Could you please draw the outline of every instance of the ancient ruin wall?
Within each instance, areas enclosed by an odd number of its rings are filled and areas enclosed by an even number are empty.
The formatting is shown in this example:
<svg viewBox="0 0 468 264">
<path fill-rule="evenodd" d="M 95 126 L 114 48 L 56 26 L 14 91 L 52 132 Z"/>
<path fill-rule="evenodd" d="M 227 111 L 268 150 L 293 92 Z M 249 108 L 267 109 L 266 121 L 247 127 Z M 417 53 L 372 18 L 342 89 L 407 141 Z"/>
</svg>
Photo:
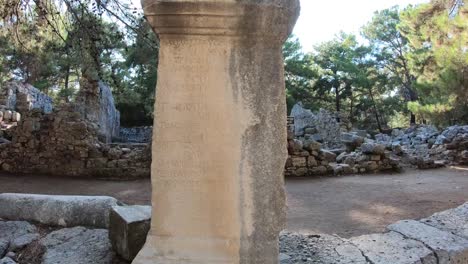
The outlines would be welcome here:
<svg viewBox="0 0 468 264">
<path fill-rule="evenodd" d="M 5 109 L 16 110 L 21 113 L 28 111 L 32 109 L 39 109 L 46 113 L 50 113 L 53 108 L 53 102 L 52 98 L 43 93 L 39 90 L 29 84 L 24 84 L 16 82 L 5 82 L 0 89 L 0 106 Z"/>
<path fill-rule="evenodd" d="M 3 171 L 15 173 L 28 173 L 65 176 L 81 176 L 124 179 L 146 177 L 150 175 L 149 169 L 151 161 L 150 147 L 146 145 L 130 146 L 122 147 L 118 145 L 110 146 L 99 141 L 97 125 L 84 119 L 81 114 L 75 111 L 75 105 L 62 105 L 49 114 L 45 114 L 38 110 L 27 112 L 14 131 L 12 142 L 0 145 L 0 166 Z"/>
</svg>

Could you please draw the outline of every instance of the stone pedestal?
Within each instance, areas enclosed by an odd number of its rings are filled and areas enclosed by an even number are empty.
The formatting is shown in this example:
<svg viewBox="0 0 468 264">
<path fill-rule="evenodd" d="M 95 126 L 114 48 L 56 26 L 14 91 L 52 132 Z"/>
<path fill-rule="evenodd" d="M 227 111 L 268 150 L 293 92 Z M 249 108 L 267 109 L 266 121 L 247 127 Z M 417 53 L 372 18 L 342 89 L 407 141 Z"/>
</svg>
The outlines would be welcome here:
<svg viewBox="0 0 468 264">
<path fill-rule="evenodd" d="M 283 171 L 287 155 L 286 113 L 283 62 L 281 51 L 283 43 L 292 29 L 299 12 L 299 0 L 191 0 L 145 0 L 143 4 L 146 17 L 160 37 L 160 53 L 153 142 L 152 184 L 153 188 L 153 212 L 151 230 L 144 247 L 133 263 L 183 264 L 240 263 L 247 264 L 278 263 L 278 235 L 285 222 L 285 201 Z"/>
</svg>

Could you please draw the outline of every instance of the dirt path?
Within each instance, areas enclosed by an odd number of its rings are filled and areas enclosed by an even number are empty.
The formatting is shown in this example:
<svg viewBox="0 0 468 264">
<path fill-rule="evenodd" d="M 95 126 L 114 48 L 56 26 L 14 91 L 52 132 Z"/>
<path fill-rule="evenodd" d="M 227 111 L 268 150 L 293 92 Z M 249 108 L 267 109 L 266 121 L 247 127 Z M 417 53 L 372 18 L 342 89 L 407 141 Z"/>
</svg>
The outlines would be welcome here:
<svg viewBox="0 0 468 264">
<path fill-rule="evenodd" d="M 409 170 L 402 174 L 388 174 L 362 175 L 339 177 L 307 178 L 287 179 L 286 186 L 288 197 L 288 220 L 287 229 L 295 231 L 305 231 L 331 234 L 335 233 L 345 237 L 383 231 L 385 226 L 401 219 L 425 217 L 435 212 L 454 207 L 468 201 L 468 168 L 459 167 L 425 171 Z M 0 175 L 0 192 L 20 192 L 27 193 L 85 195 L 111 195 L 128 204 L 150 204 L 151 189 L 149 179 L 125 182 L 104 181 L 87 179 L 68 179 L 37 176 L 22 176 Z"/>
</svg>

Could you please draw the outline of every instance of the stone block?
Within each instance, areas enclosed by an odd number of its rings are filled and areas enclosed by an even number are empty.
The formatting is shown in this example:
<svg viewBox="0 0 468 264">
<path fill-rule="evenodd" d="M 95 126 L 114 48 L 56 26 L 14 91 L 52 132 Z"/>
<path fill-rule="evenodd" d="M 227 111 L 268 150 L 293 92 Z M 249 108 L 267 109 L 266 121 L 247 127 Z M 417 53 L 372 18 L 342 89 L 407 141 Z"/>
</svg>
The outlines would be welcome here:
<svg viewBox="0 0 468 264">
<path fill-rule="evenodd" d="M 4 193 L 0 195 L 0 218 L 11 220 L 18 220 L 33 221 L 48 225 L 59 226 L 86 226 L 102 228 L 107 228 L 109 223 L 109 213 L 112 207 L 120 204 L 115 198 L 104 196 L 69 196 L 47 195 L 24 194 Z"/>
<path fill-rule="evenodd" d="M 13 112 L 12 114 L 12 118 L 11 118 L 13 122 L 19 122 L 21 119 L 21 114 L 17 112 Z"/>
<path fill-rule="evenodd" d="M 307 168 L 298 168 L 294 171 L 293 175 L 296 176 L 300 177 L 305 176 L 307 175 L 309 171 L 308 170 Z"/>
<path fill-rule="evenodd" d="M 330 163 L 329 165 L 333 171 L 333 172 L 335 175 L 342 174 L 349 174 L 353 173 L 353 170 L 350 165 L 346 164 L 344 164 Z"/>
<path fill-rule="evenodd" d="M 443 230 L 450 232 L 458 236 L 461 236 L 468 239 L 468 202 L 459 207 L 436 213 L 429 217 L 421 220 L 420 221 L 426 224 L 437 228 Z"/>
<path fill-rule="evenodd" d="M 113 207 L 110 213 L 109 233 L 109 237 L 113 248 L 116 253 L 125 259 L 130 261 L 134 259 L 145 243 L 147 234 L 150 228 L 151 212 L 151 206 L 139 206 L 119 206 Z"/>
<path fill-rule="evenodd" d="M 409 239 L 395 232 L 390 232 L 382 234 L 372 234 L 351 238 L 350 241 L 359 248 L 365 257 L 372 263 L 376 263 L 407 264 L 438 264 L 437 259 L 433 252 L 422 243 L 413 239 Z"/>
<path fill-rule="evenodd" d="M 320 166 L 319 166 L 312 168 L 309 170 L 312 175 L 323 175 L 327 173 L 327 167 L 326 167 L 322 165 Z"/>
<path fill-rule="evenodd" d="M 369 143 L 365 143 L 361 145 L 361 151 L 366 154 L 372 154 L 381 155 L 385 153 L 385 146 L 381 144 Z"/>
<path fill-rule="evenodd" d="M 320 150 L 319 156 L 322 160 L 330 162 L 334 162 L 336 159 L 337 155 L 331 151 L 325 150 L 321 149 L 323 150 Z"/>
<path fill-rule="evenodd" d="M 314 156 L 309 156 L 307 159 L 307 164 L 309 168 L 312 167 L 314 167 L 318 165 L 317 161 Z"/>
<path fill-rule="evenodd" d="M 402 220 L 387 227 L 387 229 L 400 233 L 404 236 L 421 242 L 432 250 L 437 256 L 439 263 L 468 263 L 468 240 L 464 238 L 422 223 L 414 220 Z"/>
<path fill-rule="evenodd" d="M 294 156 L 291 158 L 292 164 L 295 167 L 306 167 L 307 165 L 307 158 L 305 157 L 294 157 Z"/>
<path fill-rule="evenodd" d="M 308 150 L 309 151 L 319 151 L 321 148 L 321 143 L 320 143 L 316 141 L 308 139 L 310 140 L 304 140 L 304 149 Z"/>
<path fill-rule="evenodd" d="M 11 121 L 12 115 L 12 111 L 8 110 L 6 111 L 4 111 L 3 118 L 5 121 Z"/>
</svg>

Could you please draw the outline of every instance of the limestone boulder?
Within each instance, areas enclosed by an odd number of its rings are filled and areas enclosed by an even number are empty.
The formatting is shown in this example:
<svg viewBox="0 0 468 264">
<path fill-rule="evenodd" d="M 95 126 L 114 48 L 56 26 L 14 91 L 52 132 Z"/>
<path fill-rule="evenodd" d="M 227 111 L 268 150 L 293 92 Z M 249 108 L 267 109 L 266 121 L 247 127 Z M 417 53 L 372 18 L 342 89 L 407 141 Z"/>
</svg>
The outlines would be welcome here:
<svg viewBox="0 0 468 264">
<path fill-rule="evenodd" d="M 353 173 L 353 170 L 351 166 L 347 164 L 343 164 L 331 163 L 329 165 L 333 171 L 333 172 L 335 175 L 344 174 L 349 174 Z"/>
<path fill-rule="evenodd" d="M 390 233 L 365 235 L 352 238 L 350 241 L 360 249 L 365 257 L 372 263 L 411 264 L 438 264 L 437 259 L 433 252 L 422 243 L 415 240 L 406 238 L 400 234 L 395 232 L 388 232 Z"/>
<path fill-rule="evenodd" d="M 361 151 L 366 154 L 372 154 L 381 155 L 385 153 L 385 145 L 381 144 L 373 143 L 365 143 L 361 145 Z"/>
<path fill-rule="evenodd" d="M 341 136 L 341 140 L 346 146 L 349 151 L 353 151 L 364 143 L 365 139 L 365 138 L 353 133 L 342 133 Z"/>
<path fill-rule="evenodd" d="M 7 252 L 9 245 L 10 241 L 5 238 L 1 238 L 3 239 L 0 239 L 0 258 L 2 258 Z"/>
<path fill-rule="evenodd" d="M 423 223 L 437 228 L 443 230 L 450 232 L 458 236 L 464 237 L 464 238 L 468 239 L 468 202 L 456 208 L 451 209 L 434 214 L 427 218 L 421 220 Z"/>
<path fill-rule="evenodd" d="M 337 155 L 331 151 L 322 149 L 319 153 L 319 156 L 322 160 L 330 162 L 334 162 L 336 159 Z"/>
<path fill-rule="evenodd" d="M 335 236 L 323 234 L 303 234 L 287 232 L 283 232 L 280 236 L 280 264 L 313 263 L 323 263 L 360 264 L 366 264 L 368 263 L 357 247 L 345 239 Z"/>
<path fill-rule="evenodd" d="M 421 242 L 433 250 L 438 257 L 438 263 L 468 263 L 468 240 L 464 238 L 428 225 L 422 223 L 414 220 L 402 220 L 387 227 L 389 230 L 400 233 L 404 236 Z"/>
<path fill-rule="evenodd" d="M 22 248 L 31 243 L 39 238 L 39 235 L 35 226 L 23 221 L 0 221 L 0 257 L 2 257 L 6 252 L 10 251 L 14 251 Z"/>
<path fill-rule="evenodd" d="M 0 264 L 17 264 L 17 262 L 16 262 L 12 259 L 8 257 L 3 257 L 5 258 L 0 259 Z"/>
<path fill-rule="evenodd" d="M 11 110 L 6 110 L 8 111 L 5 111 L 3 115 L 3 119 L 6 121 L 11 121 L 12 117 L 12 113 L 13 114 Z"/>
<path fill-rule="evenodd" d="M 72 228 L 66 228 L 55 231 L 49 234 L 38 242 L 47 249 L 42 260 L 42 264 L 86 263 L 101 264 L 111 264 L 114 258 L 114 254 L 112 250 L 111 244 L 108 238 L 108 231 L 104 229 L 89 229 L 82 227 L 76 227 Z"/>
<path fill-rule="evenodd" d="M 322 144 L 314 140 L 308 139 L 309 140 L 305 140 L 303 144 L 304 149 L 308 150 L 309 151 L 318 151 L 322 148 L 321 147 Z"/>
</svg>

